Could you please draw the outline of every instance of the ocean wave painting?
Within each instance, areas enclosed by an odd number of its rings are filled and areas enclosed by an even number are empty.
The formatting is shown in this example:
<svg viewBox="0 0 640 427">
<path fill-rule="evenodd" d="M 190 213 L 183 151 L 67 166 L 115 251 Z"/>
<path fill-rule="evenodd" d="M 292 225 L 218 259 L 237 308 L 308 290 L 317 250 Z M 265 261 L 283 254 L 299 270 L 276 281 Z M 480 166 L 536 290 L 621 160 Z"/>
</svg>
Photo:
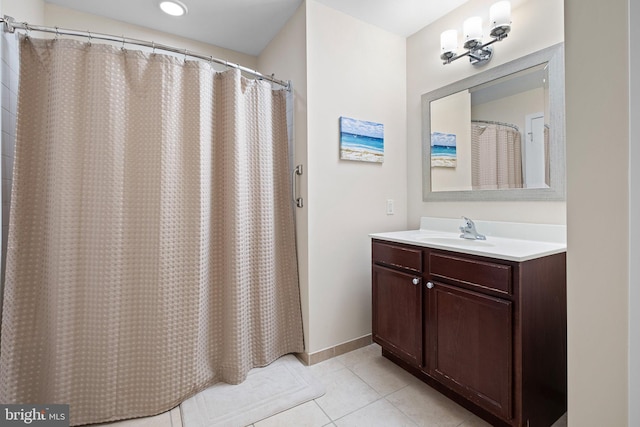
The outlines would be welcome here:
<svg viewBox="0 0 640 427">
<path fill-rule="evenodd" d="M 431 167 L 451 167 L 455 168 L 457 163 L 456 144 L 456 135 L 437 132 L 433 132 L 431 135 Z"/>
<path fill-rule="evenodd" d="M 344 160 L 351 160 L 382 163 L 384 158 L 384 124 L 353 119 L 346 117 L 340 117 L 340 158 Z"/>
</svg>

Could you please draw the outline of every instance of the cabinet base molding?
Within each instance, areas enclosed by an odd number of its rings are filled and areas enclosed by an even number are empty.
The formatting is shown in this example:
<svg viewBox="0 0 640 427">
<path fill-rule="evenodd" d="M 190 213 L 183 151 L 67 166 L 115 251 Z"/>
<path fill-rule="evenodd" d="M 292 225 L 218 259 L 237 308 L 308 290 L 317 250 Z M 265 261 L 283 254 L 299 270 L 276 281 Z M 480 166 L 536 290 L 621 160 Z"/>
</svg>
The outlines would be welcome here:
<svg viewBox="0 0 640 427">
<path fill-rule="evenodd" d="M 369 345 L 373 342 L 371 333 L 362 337 L 322 350 L 312 353 L 305 352 L 296 354 L 297 358 L 302 361 L 305 365 L 310 366 L 358 349 Z"/>
</svg>

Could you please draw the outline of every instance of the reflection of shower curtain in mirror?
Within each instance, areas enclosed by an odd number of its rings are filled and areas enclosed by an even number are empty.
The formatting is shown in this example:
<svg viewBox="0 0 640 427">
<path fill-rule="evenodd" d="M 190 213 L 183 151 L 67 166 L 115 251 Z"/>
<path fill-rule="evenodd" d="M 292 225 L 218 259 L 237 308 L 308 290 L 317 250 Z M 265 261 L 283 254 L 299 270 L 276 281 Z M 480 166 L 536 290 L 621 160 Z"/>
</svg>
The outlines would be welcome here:
<svg viewBox="0 0 640 427">
<path fill-rule="evenodd" d="M 471 123 L 472 187 L 474 189 L 489 189 L 522 188 L 522 171 L 521 136 L 518 131 L 507 126 L 492 124 L 481 124 Z"/>
</svg>

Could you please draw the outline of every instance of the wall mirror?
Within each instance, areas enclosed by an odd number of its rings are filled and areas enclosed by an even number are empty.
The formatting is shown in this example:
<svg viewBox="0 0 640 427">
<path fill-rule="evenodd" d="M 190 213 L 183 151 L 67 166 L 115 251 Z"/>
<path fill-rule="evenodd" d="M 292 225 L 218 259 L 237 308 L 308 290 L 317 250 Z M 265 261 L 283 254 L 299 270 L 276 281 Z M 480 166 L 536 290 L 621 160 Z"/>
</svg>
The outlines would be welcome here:
<svg viewBox="0 0 640 427">
<path fill-rule="evenodd" d="M 508 200 L 563 200 L 565 196 L 565 154 L 564 73 L 564 44 L 558 44 L 422 95 L 423 127 L 423 201 Z"/>
</svg>

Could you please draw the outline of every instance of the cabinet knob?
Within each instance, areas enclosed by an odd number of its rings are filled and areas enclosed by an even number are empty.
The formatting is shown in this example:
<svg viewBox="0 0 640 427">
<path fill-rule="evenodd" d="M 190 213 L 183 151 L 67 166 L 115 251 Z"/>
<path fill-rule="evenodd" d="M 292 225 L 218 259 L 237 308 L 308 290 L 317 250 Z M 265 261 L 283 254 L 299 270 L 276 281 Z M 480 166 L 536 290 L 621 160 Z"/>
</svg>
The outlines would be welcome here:
<svg viewBox="0 0 640 427">
<path fill-rule="evenodd" d="M 434 286 L 434 284 L 433 283 L 429 281 L 426 285 L 428 289 L 432 289 Z"/>
<path fill-rule="evenodd" d="M 420 279 L 418 278 L 414 278 L 413 277 L 412 282 L 414 285 L 418 285 L 420 283 Z"/>
</svg>

